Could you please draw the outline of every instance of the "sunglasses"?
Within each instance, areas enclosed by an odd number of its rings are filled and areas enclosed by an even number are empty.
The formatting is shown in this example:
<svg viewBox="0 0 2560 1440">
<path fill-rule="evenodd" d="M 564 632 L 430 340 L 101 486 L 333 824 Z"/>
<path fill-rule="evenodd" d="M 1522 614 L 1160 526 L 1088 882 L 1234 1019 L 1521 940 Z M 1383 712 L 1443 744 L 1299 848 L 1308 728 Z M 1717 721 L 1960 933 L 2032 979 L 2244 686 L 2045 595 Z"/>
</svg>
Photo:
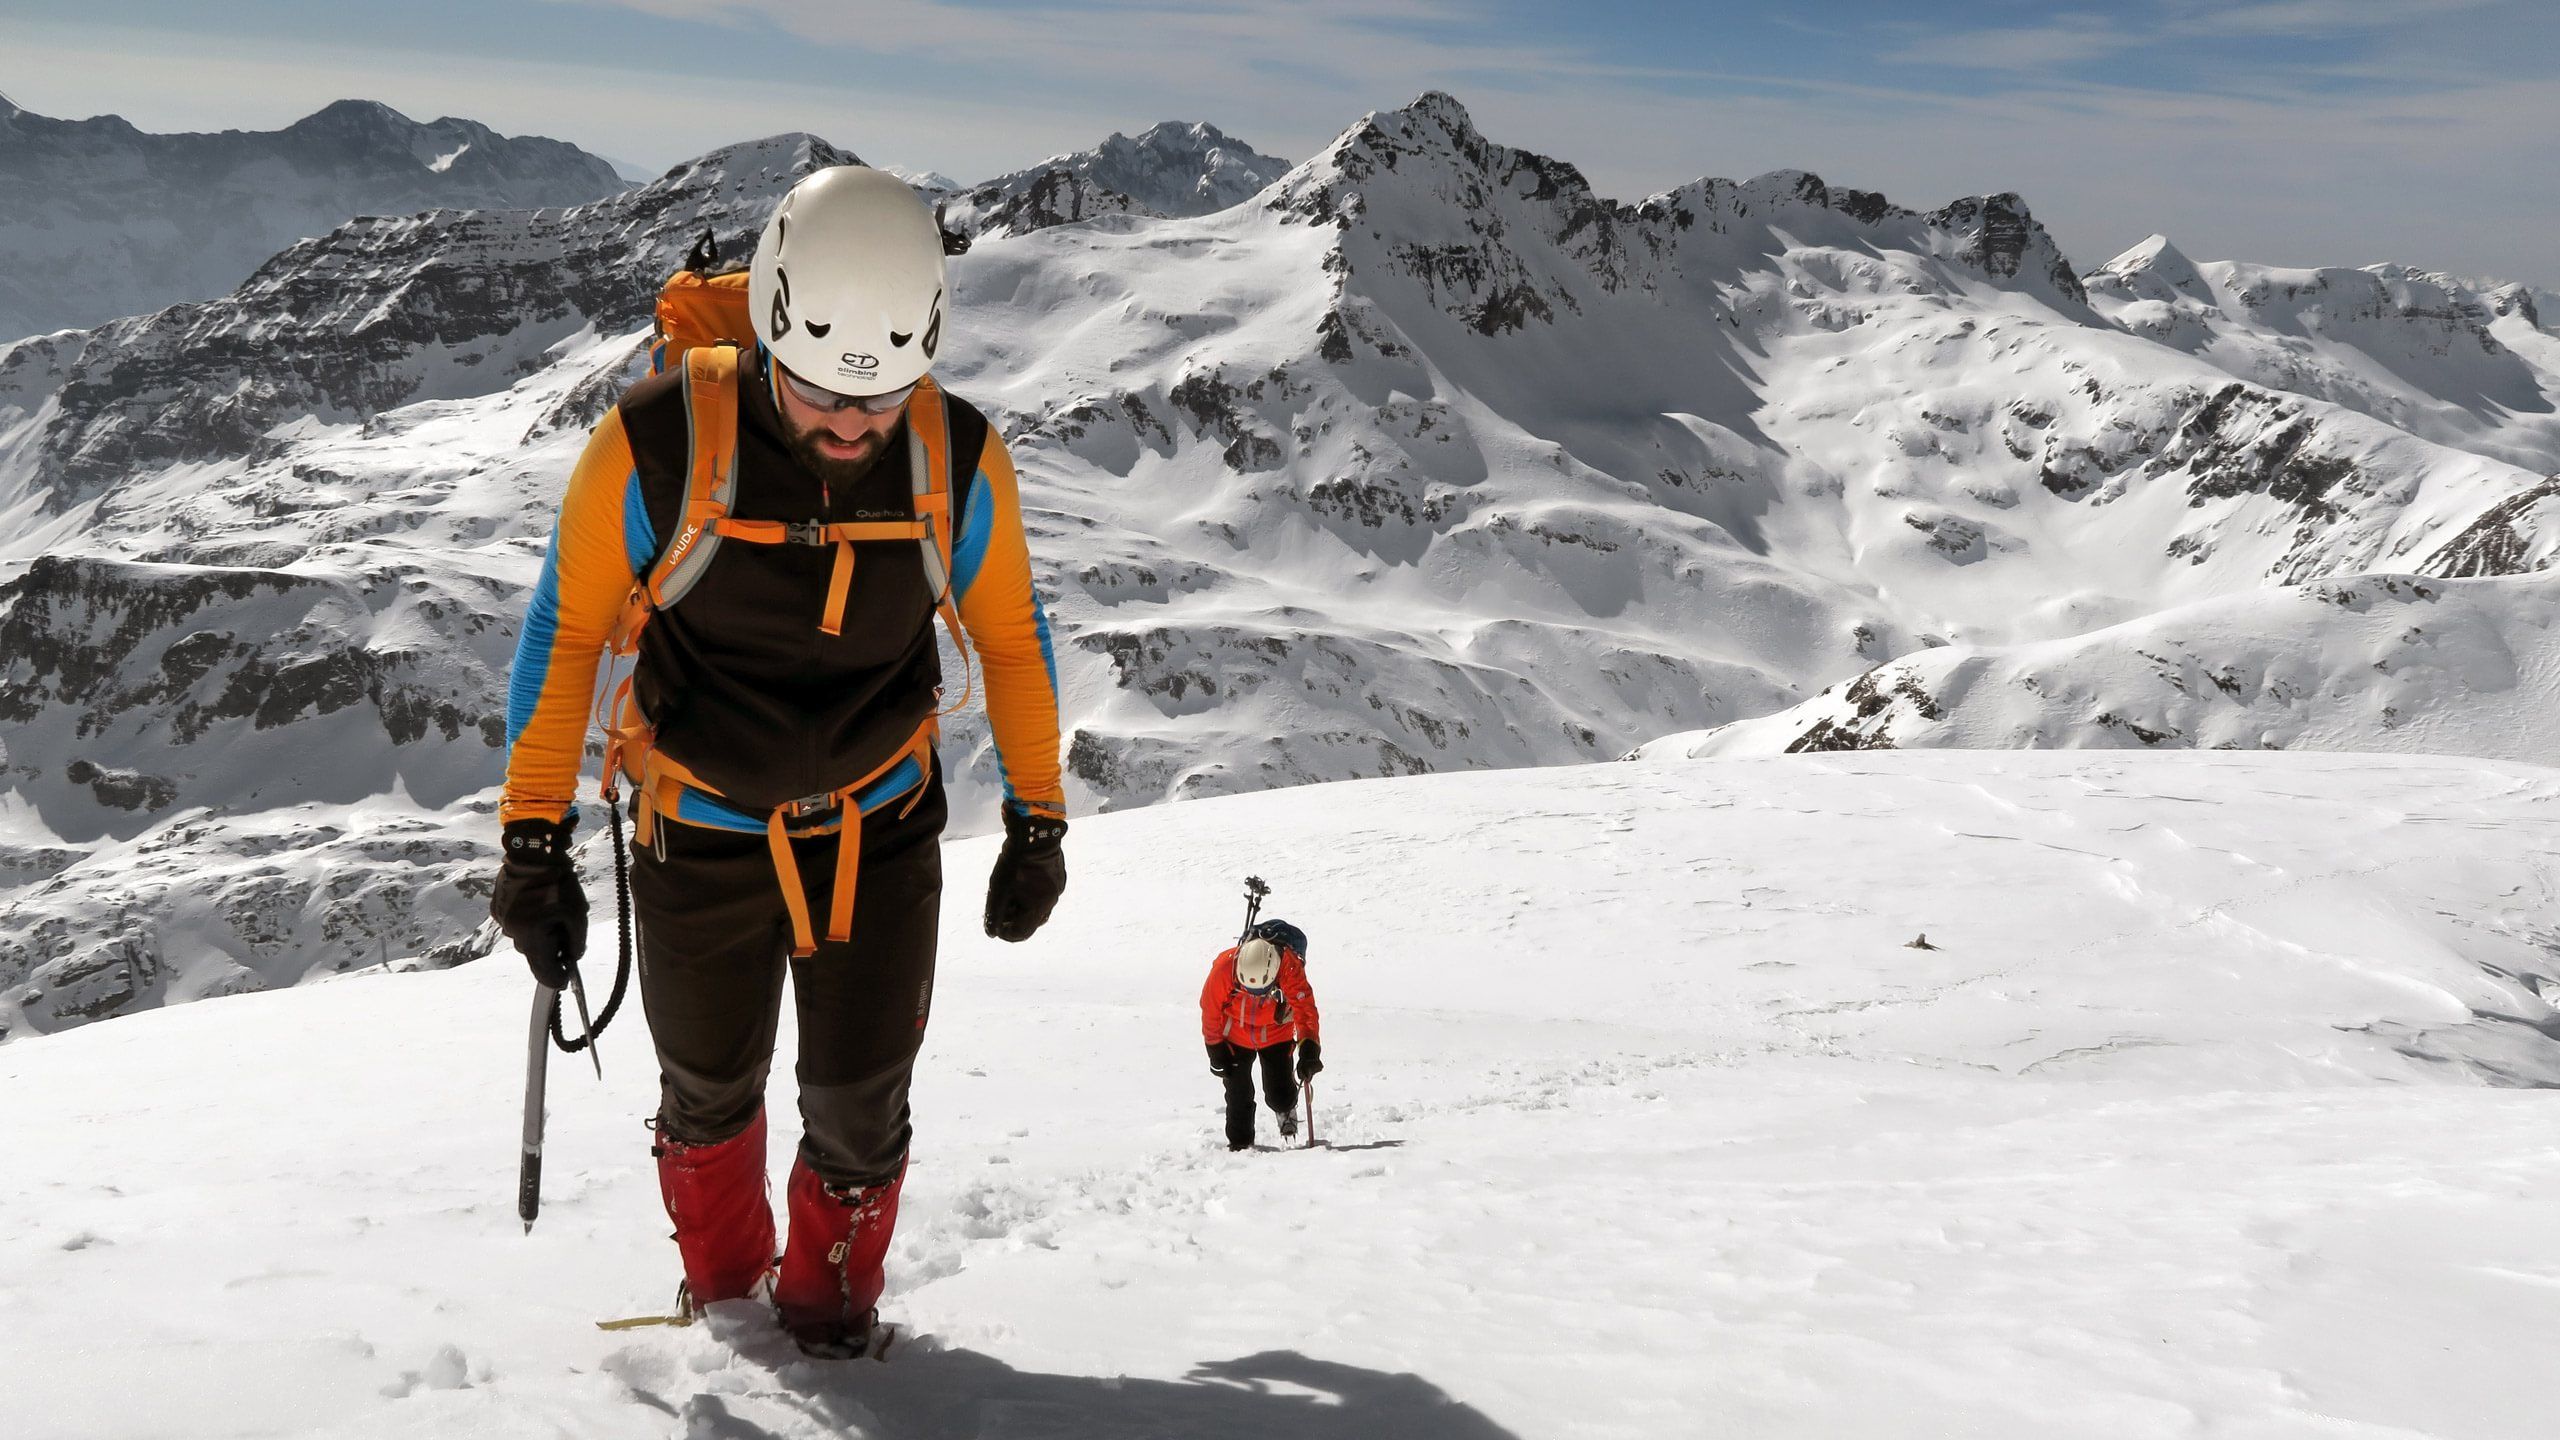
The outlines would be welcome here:
<svg viewBox="0 0 2560 1440">
<path fill-rule="evenodd" d="M 815 385 L 794 374 L 777 359 L 772 364 L 780 384 L 802 404 L 821 412 L 832 413 L 848 409 L 858 409 L 869 415 L 886 415 L 905 404 L 916 388 L 915 384 L 879 394 L 858 396 L 846 394 Z"/>
</svg>

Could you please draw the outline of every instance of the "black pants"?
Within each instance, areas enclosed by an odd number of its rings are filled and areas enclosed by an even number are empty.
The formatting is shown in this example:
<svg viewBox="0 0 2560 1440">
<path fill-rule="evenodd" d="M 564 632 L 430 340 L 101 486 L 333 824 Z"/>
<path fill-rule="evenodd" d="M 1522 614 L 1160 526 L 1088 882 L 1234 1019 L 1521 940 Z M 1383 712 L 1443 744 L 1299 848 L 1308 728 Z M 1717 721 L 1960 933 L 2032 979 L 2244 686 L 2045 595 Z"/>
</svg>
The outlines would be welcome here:
<svg viewBox="0 0 2560 1440">
<path fill-rule="evenodd" d="M 1282 1041 L 1258 1051 L 1231 1045 L 1240 1059 L 1221 1075 L 1226 1103 L 1226 1136 L 1230 1146 L 1249 1146 L 1255 1133 L 1254 1072 L 1259 1068 L 1265 1101 L 1275 1113 L 1287 1113 L 1295 1108 L 1298 1088 L 1291 1065 L 1296 1042 Z"/>
<path fill-rule="evenodd" d="M 775 1044 L 784 973 L 789 969 L 798 1019 L 803 1156 L 822 1179 L 840 1187 L 879 1184 L 896 1175 L 910 1144 L 909 1082 L 926 1026 L 935 966 L 941 877 L 939 839 L 948 811 L 937 767 L 911 813 L 899 819 L 904 797 L 866 817 L 850 943 L 832 944 L 823 939 L 837 854 L 836 836 L 814 836 L 792 842 L 819 944 L 813 956 L 792 960 L 789 916 L 765 836 L 659 821 L 664 857 L 635 846 L 632 891 L 639 940 L 641 993 L 661 1068 L 661 1130 L 688 1143 L 711 1143 L 741 1132 L 761 1108 Z"/>
</svg>

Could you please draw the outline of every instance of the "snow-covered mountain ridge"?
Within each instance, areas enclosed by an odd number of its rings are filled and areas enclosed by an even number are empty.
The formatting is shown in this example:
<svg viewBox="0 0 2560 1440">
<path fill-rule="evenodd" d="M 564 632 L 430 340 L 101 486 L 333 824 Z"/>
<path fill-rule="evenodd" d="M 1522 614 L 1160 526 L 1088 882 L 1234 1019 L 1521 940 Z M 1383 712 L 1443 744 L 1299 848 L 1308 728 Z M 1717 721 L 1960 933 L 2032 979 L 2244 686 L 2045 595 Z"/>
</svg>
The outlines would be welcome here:
<svg viewBox="0 0 2560 1440">
<path fill-rule="evenodd" d="M 1787 710 L 1649 743 L 1634 757 L 1695 757 L 1900 748 L 2009 749 L 2276 749 L 2471 754 L 2544 765 L 2560 755 L 2560 571 L 2466 581 L 2370 574 L 2238 594 L 2173 608 L 2087 635 L 2011 646 L 1946 646 L 1898 658 Z"/>
<path fill-rule="evenodd" d="M 1040 581 L 1056 620 L 1077 811 L 1365 775 L 1607 759 L 1660 736 L 1770 713 L 1934 641 L 1993 646 L 2076 636 L 2175 605 L 2369 569 L 2485 575 L 2546 565 L 2560 516 L 2539 473 L 2453 442 L 2531 436 L 2495 414 L 2431 440 L 2326 395 L 2285 392 L 2112 319 L 2015 196 L 1974 197 L 1921 213 L 1799 173 L 1696 183 L 1631 205 L 1595 196 L 1574 166 L 1492 141 L 1438 94 L 1368 119 L 1243 203 L 1200 215 L 1119 214 L 980 238 L 958 261 L 947 381 L 995 415 L 1022 465 Z M 559 486 L 584 429 L 628 377 L 650 294 L 702 228 L 734 254 L 792 178 L 850 153 L 793 135 L 732 147 L 588 207 L 364 220 L 283 253 L 228 299 L 0 348 L 0 634 L 7 634 L 6 888 L 0 888 L 0 1022 L 23 1034 L 206 990 L 254 988 L 378 959 L 467 949 L 479 904 L 503 671 Z M 348 859 L 329 889 L 276 887 L 231 860 L 279 843 Z M 2342 365 L 2433 317 L 2372 317 L 2280 338 Z M 945 734 L 966 825 L 983 824 L 994 761 L 974 718 Z M 2556 391 L 2531 344 L 2497 341 Z M 2408 383 L 2456 395 L 2461 365 Z M 366 823 L 405 837 L 369 851 Z"/>
<path fill-rule="evenodd" d="M 280 131 L 150 135 L 112 114 L 74 122 L 33 114 L 0 97 L 0 254 L 0 339 L 100 323 L 180 302 L 214 299 L 242 282 L 262 261 L 302 237 L 325 234 L 353 217 L 428 210 L 523 208 L 581 204 L 625 187 L 610 163 L 560 141 L 500 135 L 475 121 L 448 117 L 420 124 L 375 101 L 339 101 Z"/>
<path fill-rule="evenodd" d="M 910 180 L 935 203 L 946 227 L 973 238 L 1011 235 L 1111 214 L 1194 216 L 1225 209 L 1252 197 L 1291 168 L 1287 161 L 1264 155 L 1207 124 L 1165 122 L 1132 137 L 1115 133 L 1093 149 L 1065 154 L 966 188 L 927 175 Z"/>
<path fill-rule="evenodd" d="M 949 907 L 885 1311 L 909 1333 L 886 1366 L 807 1363 L 748 1305 L 690 1329 L 599 1332 L 594 1320 L 662 1310 L 677 1274 L 643 1127 L 657 1093 L 639 1021 L 603 1037 L 604 1082 L 554 1057 L 542 1218 L 528 1237 L 512 1205 L 528 979 L 512 961 L 229 998 L 0 1049 L 13 1163 L 0 1168 L 12 1434 L 40 1437 L 663 1435 L 915 1437 L 1153 1435 L 1455 1440 L 1660 1440 L 1710 1417 L 1763 1440 L 2358 1435 L 2416 1440 L 2535 1440 L 2548 1430 L 2548 1387 L 2514 1342 L 2560 1327 L 2560 1168 L 2546 1087 L 2560 1080 L 2560 775 L 2539 767 L 2396 755 L 1845 755 L 1416 777 L 1230 798 L 1079 821 L 1073 884 L 1049 930 L 1019 948 L 986 939 L 969 905 Z M 1332 1150 L 1227 1154 L 1197 1040 L 1197 991 L 1246 872 L 1271 880 L 1274 911 L 1307 926 L 1326 1043 L 1315 1117 Z M 953 884 L 974 887 L 994 857 L 991 836 L 946 848 Z M 788 1163 L 789 1065 L 776 1067 L 774 1163 Z"/>
</svg>

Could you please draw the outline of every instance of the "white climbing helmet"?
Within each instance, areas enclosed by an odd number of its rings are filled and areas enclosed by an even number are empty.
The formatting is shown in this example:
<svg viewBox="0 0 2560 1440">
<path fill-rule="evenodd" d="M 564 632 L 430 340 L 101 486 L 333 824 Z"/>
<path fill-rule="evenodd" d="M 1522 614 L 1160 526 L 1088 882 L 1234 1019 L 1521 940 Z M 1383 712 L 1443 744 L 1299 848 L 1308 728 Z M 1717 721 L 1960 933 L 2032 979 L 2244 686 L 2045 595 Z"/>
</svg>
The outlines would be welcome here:
<svg viewBox="0 0 2560 1440">
<path fill-rule="evenodd" d="M 903 180 L 866 166 L 840 166 L 820 170 L 799 181 L 778 204 L 758 239 L 749 271 L 749 302 L 759 337 L 784 367 L 811 384 L 848 395 L 877 395 L 911 386 L 928 371 L 942 342 L 946 284 L 941 227 Z"/>
<path fill-rule="evenodd" d="M 1259 990 L 1268 989 L 1276 982 L 1281 954 L 1279 948 L 1267 939 L 1256 937 L 1245 940 L 1238 948 L 1235 970 L 1237 982 L 1246 989 Z"/>
</svg>

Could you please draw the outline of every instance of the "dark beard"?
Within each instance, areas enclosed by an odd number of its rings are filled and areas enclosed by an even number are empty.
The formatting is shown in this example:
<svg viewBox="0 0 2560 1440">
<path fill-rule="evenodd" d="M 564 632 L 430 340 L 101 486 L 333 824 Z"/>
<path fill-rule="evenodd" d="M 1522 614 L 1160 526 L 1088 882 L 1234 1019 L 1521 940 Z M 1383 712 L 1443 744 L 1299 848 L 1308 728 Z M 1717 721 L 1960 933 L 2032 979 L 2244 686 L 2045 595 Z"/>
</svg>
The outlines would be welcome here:
<svg viewBox="0 0 2560 1440">
<path fill-rule="evenodd" d="M 821 453 L 818 447 L 820 436 L 825 433 L 822 427 L 791 436 L 789 447 L 793 456 L 802 467 L 818 479 L 829 494 L 846 494 L 873 472 L 890 450 L 890 441 L 895 441 L 898 432 L 894 431 L 879 444 L 867 458 L 849 461 L 830 458 Z"/>
</svg>

